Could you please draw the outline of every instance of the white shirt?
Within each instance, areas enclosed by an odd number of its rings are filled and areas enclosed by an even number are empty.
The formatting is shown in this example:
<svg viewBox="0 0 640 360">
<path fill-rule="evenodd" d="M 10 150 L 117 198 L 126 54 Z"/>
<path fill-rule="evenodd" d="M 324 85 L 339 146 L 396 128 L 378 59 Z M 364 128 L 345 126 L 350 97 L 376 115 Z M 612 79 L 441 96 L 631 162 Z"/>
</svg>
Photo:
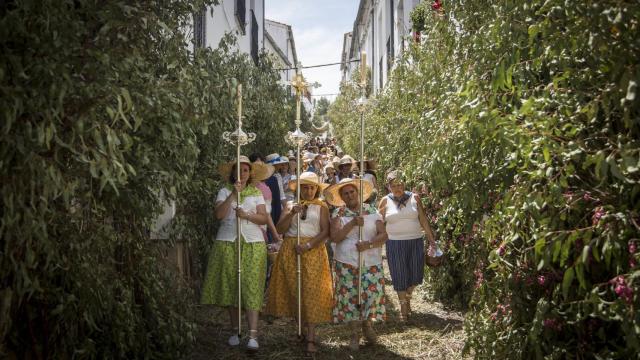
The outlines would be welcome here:
<svg viewBox="0 0 640 360">
<path fill-rule="evenodd" d="M 347 234 L 346 238 L 335 246 L 334 251 L 334 260 L 358 267 L 358 253 L 356 245 L 359 240 L 359 226 L 354 226 L 352 230 Z M 376 221 L 382 221 L 381 215 L 376 213 L 363 216 L 364 220 L 363 235 L 363 241 L 371 241 L 377 234 Z M 362 251 L 364 266 L 369 267 L 382 264 L 382 251 L 381 247 L 376 247 Z M 341 226 L 344 226 L 354 218 L 351 217 L 340 217 Z"/>
<path fill-rule="evenodd" d="M 300 237 L 314 237 L 318 235 L 321 230 L 320 226 L 321 212 L 321 206 L 313 204 L 308 207 L 307 211 L 306 220 L 300 219 Z M 288 237 L 297 237 L 297 216 L 294 215 L 291 221 L 291 224 L 285 235 Z M 290 212 L 294 204 L 290 203 L 287 206 Z"/>
<path fill-rule="evenodd" d="M 423 230 L 419 221 L 419 210 L 418 205 L 415 199 L 415 195 L 411 194 L 409 199 L 404 207 L 398 210 L 396 203 L 388 197 L 386 197 L 386 207 L 385 211 L 386 231 L 390 240 L 409 240 L 423 237 Z"/>
<path fill-rule="evenodd" d="M 225 241 L 235 241 L 237 236 L 236 213 L 234 209 L 237 205 L 236 199 L 231 202 L 231 208 L 226 217 L 222 220 L 216 236 L 216 240 Z M 264 241 L 263 234 L 260 225 L 255 224 L 245 219 L 241 219 L 241 232 L 246 242 L 250 243 Z M 255 214 L 257 210 L 257 205 L 265 205 L 264 199 L 259 190 L 256 189 L 257 196 L 241 196 L 242 201 L 241 208 L 250 214 Z M 216 200 L 216 205 L 226 200 L 232 194 L 231 190 L 225 187 L 218 192 Z"/>
</svg>

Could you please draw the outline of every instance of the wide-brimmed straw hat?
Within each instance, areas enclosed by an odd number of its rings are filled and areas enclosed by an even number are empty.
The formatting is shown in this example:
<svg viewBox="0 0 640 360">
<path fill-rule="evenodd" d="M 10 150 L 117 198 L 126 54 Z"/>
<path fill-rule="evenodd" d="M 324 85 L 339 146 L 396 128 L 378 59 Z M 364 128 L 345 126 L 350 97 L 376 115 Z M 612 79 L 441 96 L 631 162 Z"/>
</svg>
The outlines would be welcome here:
<svg viewBox="0 0 640 360">
<path fill-rule="evenodd" d="M 340 158 L 336 156 L 335 155 L 331 161 L 332 165 L 333 163 L 334 169 L 337 169 L 339 165 L 340 159 Z"/>
<path fill-rule="evenodd" d="M 275 165 L 279 164 L 288 163 L 288 158 L 282 157 L 277 153 L 272 153 L 274 154 L 270 154 L 265 158 L 265 162 L 268 164 Z"/>
<path fill-rule="evenodd" d="M 337 207 L 346 205 L 340 196 L 340 190 L 344 187 L 350 185 L 355 186 L 358 191 L 360 191 L 360 179 L 354 179 L 346 178 L 341 180 L 337 184 L 329 186 L 323 193 L 326 201 L 331 205 Z M 368 199 L 373 191 L 373 185 L 368 181 L 362 179 L 362 185 L 363 199 Z"/>
<path fill-rule="evenodd" d="M 261 162 L 256 162 L 252 163 L 247 156 L 241 155 L 239 159 L 240 163 L 244 163 L 249 165 L 251 169 L 251 177 L 253 181 L 261 181 L 271 176 L 274 170 L 273 166 L 269 166 Z M 221 164 L 218 168 L 219 173 L 223 180 L 227 181 L 229 179 L 231 172 L 238 161 L 234 159 L 234 160 Z"/>
<path fill-rule="evenodd" d="M 272 176 L 275 171 L 275 167 L 273 165 L 267 164 L 259 160 L 252 163 L 252 179 L 255 181 L 262 181 L 267 179 Z"/>
<path fill-rule="evenodd" d="M 316 173 L 312 172 L 303 172 L 300 176 L 300 185 L 307 184 L 318 186 L 320 192 L 322 191 L 330 185 L 328 184 L 321 183 L 320 179 Z M 291 191 L 295 191 L 297 186 L 296 179 L 292 178 L 289 182 L 288 186 Z"/>
</svg>

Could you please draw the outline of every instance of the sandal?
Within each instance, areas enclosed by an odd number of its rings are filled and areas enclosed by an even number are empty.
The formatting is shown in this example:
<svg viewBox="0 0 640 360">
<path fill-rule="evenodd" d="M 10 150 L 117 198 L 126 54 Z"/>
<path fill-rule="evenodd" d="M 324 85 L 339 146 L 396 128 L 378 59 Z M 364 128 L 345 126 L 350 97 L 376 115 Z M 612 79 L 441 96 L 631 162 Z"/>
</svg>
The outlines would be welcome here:
<svg viewBox="0 0 640 360">
<path fill-rule="evenodd" d="M 247 350 L 252 351 L 256 351 L 259 349 L 259 345 L 257 340 L 257 336 L 258 330 L 249 330 L 249 339 L 247 345 Z"/>
</svg>

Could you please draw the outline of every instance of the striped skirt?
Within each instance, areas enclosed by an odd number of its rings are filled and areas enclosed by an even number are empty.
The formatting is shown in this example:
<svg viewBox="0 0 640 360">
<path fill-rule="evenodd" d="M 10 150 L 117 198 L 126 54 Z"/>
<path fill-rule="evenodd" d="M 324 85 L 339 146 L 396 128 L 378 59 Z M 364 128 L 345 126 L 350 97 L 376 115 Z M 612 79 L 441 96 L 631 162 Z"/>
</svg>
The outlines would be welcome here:
<svg viewBox="0 0 640 360">
<path fill-rule="evenodd" d="M 389 239 L 386 243 L 386 251 L 389 268 L 394 290 L 397 291 L 405 291 L 409 288 L 423 283 L 424 273 L 424 238 L 422 238 L 407 240 L 393 240 Z"/>
</svg>

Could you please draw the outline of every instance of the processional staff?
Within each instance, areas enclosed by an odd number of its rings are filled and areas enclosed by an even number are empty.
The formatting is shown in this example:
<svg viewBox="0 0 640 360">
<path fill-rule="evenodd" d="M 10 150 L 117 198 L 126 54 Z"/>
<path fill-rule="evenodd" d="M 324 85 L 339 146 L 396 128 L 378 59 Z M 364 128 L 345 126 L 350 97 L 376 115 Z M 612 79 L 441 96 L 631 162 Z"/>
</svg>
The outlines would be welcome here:
<svg viewBox="0 0 640 360">
<path fill-rule="evenodd" d="M 359 190 L 359 215 L 362 216 L 364 198 L 363 197 L 364 160 L 364 117 L 366 98 L 365 99 L 366 81 L 366 52 L 362 51 L 360 59 L 360 84 L 359 84 L 361 95 L 358 101 L 357 107 L 360 114 L 360 149 Z M 362 252 L 358 250 L 358 274 L 359 278 L 358 285 L 358 301 L 360 316 L 361 321 L 363 314 L 362 297 L 362 280 L 363 260 Z M 363 228 L 364 224 L 359 227 L 359 242 L 363 242 Z"/>
<path fill-rule="evenodd" d="M 236 181 L 240 181 L 240 175 L 241 171 L 240 164 L 240 158 L 241 154 L 240 150 L 241 146 L 247 145 L 255 140 L 256 134 L 254 133 L 245 133 L 242 129 L 242 84 L 237 84 L 237 108 L 238 126 L 235 132 L 224 132 L 222 136 L 224 141 L 236 146 Z M 241 336 L 241 325 L 242 321 L 241 317 L 242 313 L 241 292 L 241 224 L 241 219 L 236 216 L 237 232 L 236 246 L 237 252 L 237 281 L 238 303 L 238 336 Z M 237 194 L 237 207 L 240 207 L 241 201 L 241 195 L 239 191 Z"/>
<path fill-rule="evenodd" d="M 303 76 L 297 73 L 291 83 L 296 92 L 296 117 L 295 122 L 296 128 L 294 132 L 289 132 L 285 137 L 286 142 L 292 146 L 296 146 L 296 204 L 300 205 L 300 175 L 301 171 L 300 156 L 300 150 L 309 140 L 311 135 L 307 133 L 303 133 L 300 129 L 301 122 L 301 99 L 303 92 L 307 85 L 304 81 Z M 302 336 L 301 301 L 301 255 L 297 253 L 297 266 L 296 270 L 297 274 L 297 285 L 298 337 Z M 300 213 L 296 213 L 297 229 L 297 245 L 300 246 Z"/>
</svg>

